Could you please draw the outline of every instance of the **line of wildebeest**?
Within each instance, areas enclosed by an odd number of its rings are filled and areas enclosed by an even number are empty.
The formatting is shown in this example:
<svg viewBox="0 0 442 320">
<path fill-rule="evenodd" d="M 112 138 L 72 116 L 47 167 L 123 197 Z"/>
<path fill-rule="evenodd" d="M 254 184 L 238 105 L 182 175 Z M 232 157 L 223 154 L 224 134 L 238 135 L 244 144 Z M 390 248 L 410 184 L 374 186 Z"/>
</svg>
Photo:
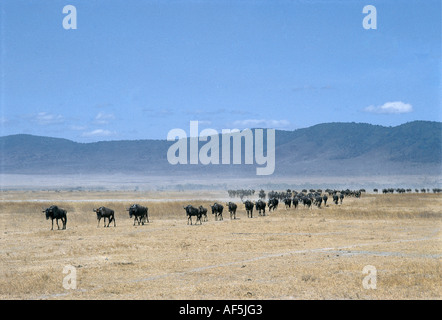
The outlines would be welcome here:
<svg viewBox="0 0 442 320">
<path fill-rule="evenodd" d="M 244 205 L 248 218 L 252 218 L 254 208 L 257 211 L 259 216 L 265 216 L 266 206 L 269 213 L 277 209 L 281 200 L 285 205 L 286 209 L 290 209 L 292 206 L 296 209 L 300 204 L 311 209 L 313 205 L 320 208 L 323 203 L 325 207 L 330 196 L 335 204 L 342 203 L 345 196 L 352 196 L 358 198 L 362 195 L 360 191 L 351 191 L 347 189 L 339 191 L 335 190 L 328 190 L 324 193 L 312 190 L 308 193 L 294 191 L 290 193 L 273 193 L 271 198 L 266 203 L 262 198 L 255 202 L 248 200 L 245 201 L 241 200 Z M 61 220 L 62 224 L 62 229 L 66 229 L 67 219 L 67 210 L 60 208 L 55 204 L 43 210 L 47 220 L 51 219 L 53 229 L 55 218 L 58 229 L 60 229 L 58 221 Z M 134 224 L 143 225 L 149 222 L 148 215 L 148 208 L 137 204 L 132 204 L 127 210 L 130 218 L 134 218 Z M 202 206 L 196 207 L 187 204 L 184 208 L 188 220 L 187 224 L 193 224 L 192 217 L 196 217 L 196 223 L 206 221 L 208 221 L 207 215 L 208 209 Z M 93 209 L 97 216 L 97 228 L 102 218 L 104 222 L 104 227 L 109 227 L 112 222 L 116 228 L 115 214 L 113 209 L 102 206 L 97 209 Z M 224 206 L 216 202 L 210 206 L 216 222 L 217 221 L 223 220 L 223 214 Z M 233 202 L 228 202 L 226 206 L 230 215 L 230 219 L 236 219 L 237 204 Z M 106 218 L 108 221 L 106 226 Z"/>
<path fill-rule="evenodd" d="M 60 208 L 56 205 L 53 205 L 43 211 L 45 214 L 47 220 L 52 219 L 52 226 L 51 230 L 53 230 L 54 220 L 55 218 L 58 229 L 60 229 L 58 222 L 60 219 L 62 223 L 62 229 L 66 229 L 67 219 L 67 210 Z M 138 225 L 150 222 L 148 221 L 148 208 L 137 204 L 133 204 L 125 211 L 129 211 L 129 216 L 130 218 L 134 217 L 134 226 L 137 221 Z M 98 226 L 102 218 L 104 222 L 104 226 L 109 227 L 110 223 L 113 222 L 115 228 L 116 226 L 115 215 L 114 210 L 103 206 L 92 210 L 97 214 Z M 108 224 L 106 225 L 106 219 L 108 219 Z"/>
</svg>

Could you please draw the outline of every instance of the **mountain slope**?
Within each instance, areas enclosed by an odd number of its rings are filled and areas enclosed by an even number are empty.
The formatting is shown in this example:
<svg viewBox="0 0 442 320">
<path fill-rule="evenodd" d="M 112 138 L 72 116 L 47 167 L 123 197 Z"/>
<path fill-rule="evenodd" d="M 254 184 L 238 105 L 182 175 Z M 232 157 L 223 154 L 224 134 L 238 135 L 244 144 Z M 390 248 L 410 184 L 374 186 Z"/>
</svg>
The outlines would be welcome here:
<svg viewBox="0 0 442 320">
<path fill-rule="evenodd" d="M 442 154 L 442 122 L 415 121 L 394 127 L 389 127 L 360 123 L 327 123 L 293 131 L 276 131 L 275 175 L 375 175 L 398 174 L 440 174 Z M 20 134 L 0 137 L 0 157 L 1 173 L 48 174 L 132 173 L 147 175 L 239 175 L 244 176 L 255 175 L 257 165 L 170 165 L 167 160 L 167 150 L 174 143 L 164 140 L 111 141 L 91 143 L 79 143 L 64 139 Z M 201 147 L 206 142 L 199 142 Z M 244 149 L 241 157 L 244 159 Z"/>
</svg>

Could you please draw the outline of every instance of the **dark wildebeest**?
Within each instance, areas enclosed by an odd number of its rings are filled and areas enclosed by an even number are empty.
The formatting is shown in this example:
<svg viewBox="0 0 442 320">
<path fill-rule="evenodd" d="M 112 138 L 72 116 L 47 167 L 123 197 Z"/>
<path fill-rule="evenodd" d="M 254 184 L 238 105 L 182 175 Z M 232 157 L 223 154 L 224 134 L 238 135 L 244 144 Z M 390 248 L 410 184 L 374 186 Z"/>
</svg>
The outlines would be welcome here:
<svg viewBox="0 0 442 320">
<path fill-rule="evenodd" d="M 224 207 L 220 204 L 216 203 L 213 204 L 215 205 L 211 205 L 212 213 L 213 214 L 215 215 L 215 222 L 216 220 L 217 222 L 219 217 L 219 220 L 223 220 L 222 212 Z"/>
<path fill-rule="evenodd" d="M 311 208 L 312 202 L 310 198 L 308 197 L 304 197 L 302 200 L 305 208 L 306 204 L 308 208 Z"/>
<path fill-rule="evenodd" d="M 208 221 L 207 214 L 207 208 L 205 208 L 201 205 L 200 204 L 199 210 L 201 214 L 202 217 L 204 217 L 203 221 L 206 221 L 204 222 Z"/>
<path fill-rule="evenodd" d="M 192 225 L 192 216 L 196 216 L 197 217 L 196 224 L 199 220 L 201 225 L 202 223 L 201 218 L 202 214 L 199 209 L 196 208 L 191 205 L 189 205 L 185 207 L 183 206 L 184 210 L 185 209 L 188 220 L 187 224 L 189 224 L 189 220 L 191 225 Z"/>
<path fill-rule="evenodd" d="M 323 196 L 324 205 L 325 207 L 328 199 L 328 197 L 325 193 Z"/>
<path fill-rule="evenodd" d="M 245 206 L 245 207 L 247 214 L 248 217 L 252 218 L 253 215 L 253 211 L 254 203 L 249 200 L 248 200 L 244 202 Z"/>
<path fill-rule="evenodd" d="M 97 221 L 97 226 L 98 228 L 100 221 L 102 217 L 104 221 L 104 227 L 106 227 L 105 220 L 108 219 L 108 223 L 107 227 L 109 227 L 110 223 L 110 222 L 114 221 L 114 227 L 116 227 L 116 223 L 114 214 L 114 210 L 108 208 L 101 206 L 103 207 L 101 207 L 97 209 L 93 209 L 93 210 L 95 213 L 96 211 L 98 223 Z"/>
<path fill-rule="evenodd" d="M 340 203 L 341 205 L 344 198 L 344 194 L 342 193 L 341 192 L 339 199 L 340 197 Z"/>
<path fill-rule="evenodd" d="M 337 206 L 339 198 L 337 194 L 334 194 L 333 197 L 333 201 Z"/>
<path fill-rule="evenodd" d="M 134 226 L 136 221 L 138 222 L 138 225 L 140 225 L 140 222 L 143 226 L 146 221 L 149 222 L 148 215 L 148 208 L 137 204 L 132 204 L 129 209 L 125 209 L 128 211 L 129 211 L 129 216 L 131 219 L 134 215 Z"/>
<path fill-rule="evenodd" d="M 229 204 L 225 204 L 228 206 L 228 210 L 230 214 L 230 218 L 231 220 L 233 215 L 233 219 L 236 219 L 236 215 L 237 205 L 235 203 L 231 202 L 227 203 Z"/>
<path fill-rule="evenodd" d="M 59 218 L 62 221 L 63 225 L 62 229 L 66 229 L 67 217 L 67 211 L 63 209 L 59 208 L 55 205 L 53 205 L 43 211 L 46 215 L 46 217 L 47 221 L 50 217 L 52 221 L 52 226 L 51 230 L 53 230 L 53 220 L 56 219 L 56 221 L 58 229 L 60 229 L 58 222 Z"/>
<path fill-rule="evenodd" d="M 270 213 L 273 208 L 273 212 L 276 208 L 277 210 L 278 204 L 279 202 L 277 198 L 271 198 L 273 199 L 269 199 L 268 203 L 269 211 Z"/>
<path fill-rule="evenodd" d="M 287 209 L 288 206 L 289 210 L 291 208 L 291 204 L 292 202 L 291 198 L 285 198 L 284 201 L 286 209 Z"/>
<path fill-rule="evenodd" d="M 295 208 L 296 209 L 298 205 L 299 201 L 297 197 L 294 197 L 292 201 L 293 205 Z"/>
<path fill-rule="evenodd" d="M 322 197 L 319 195 L 315 197 L 314 204 L 317 205 L 318 208 L 320 208 L 322 203 Z"/>
<path fill-rule="evenodd" d="M 261 215 L 264 216 L 265 216 L 265 211 L 266 203 L 260 199 L 255 203 L 255 207 L 257 211 L 258 209 L 258 213 L 261 217 Z M 262 215 L 261 213 L 262 210 Z"/>
</svg>

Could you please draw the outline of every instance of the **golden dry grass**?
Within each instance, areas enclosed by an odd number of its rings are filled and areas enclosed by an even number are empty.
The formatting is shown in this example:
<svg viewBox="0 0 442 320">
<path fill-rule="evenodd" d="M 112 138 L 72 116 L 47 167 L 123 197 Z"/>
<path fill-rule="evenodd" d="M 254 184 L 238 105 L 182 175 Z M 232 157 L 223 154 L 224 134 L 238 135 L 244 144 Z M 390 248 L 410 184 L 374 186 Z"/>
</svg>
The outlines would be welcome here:
<svg viewBox="0 0 442 320">
<path fill-rule="evenodd" d="M 238 201 L 238 220 L 230 220 L 228 212 L 224 211 L 224 221 L 215 221 L 209 212 L 209 221 L 200 225 L 188 225 L 183 206 L 190 203 L 207 207 L 218 199 L 224 204 L 225 193 L 203 192 L 187 193 L 96 192 L 3 192 L 0 204 L 0 299 L 7 299 L 440 299 L 442 279 L 441 264 L 442 250 L 441 241 L 442 196 L 430 194 L 380 195 L 364 195 L 361 199 L 345 198 L 343 204 L 337 206 L 330 202 L 326 208 L 308 210 L 304 208 L 286 210 L 283 205 L 265 217 L 247 218 L 243 205 Z M 52 204 L 57 204 L 68 211 L 67 230 L 50 230 L 50 221 L 46 221 L 42 209 Z M 133 202 L 148 206 L 150 223 L 143 226 L 134 226 L 125 209 Z M 103 228 L 102 223 L 97 227 L 96 216 L 92 209 L 103 205 L 115 209 L 117 227 Z M 63 268 L 67 265 L 75 266 L 77 273 L 77 286 L 76 290 L 63 288 Z M 365 276 L 362 272 L 365 265 L 375 266 L 377 273 L 377 289 L 364 289 L 362 282 Z"/>
</svg>

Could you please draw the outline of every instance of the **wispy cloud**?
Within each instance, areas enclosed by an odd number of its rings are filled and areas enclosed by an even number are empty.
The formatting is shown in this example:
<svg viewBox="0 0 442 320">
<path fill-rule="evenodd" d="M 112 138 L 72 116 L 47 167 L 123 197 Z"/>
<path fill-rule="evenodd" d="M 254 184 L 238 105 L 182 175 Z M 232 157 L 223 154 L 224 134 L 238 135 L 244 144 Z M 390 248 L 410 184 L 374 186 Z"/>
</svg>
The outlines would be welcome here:
<svg viewBox="0 0 442 320">
<path fill-rule="evenodd" d="M 243 115 L 250 114 L 250 112 L 245 110 L 237 109 L 218 108 L 218 109 L 213 110 L 209 109 L 194 109 L 185 111 L 186 114 L 190 115 L 194 115 L 198 116 L 203 115 L 208 116 L 213 115 L 228 114 L 232 114 Z"/>
<path fill-rule="evenodd" d="M 0 125 L 7 125 L 5 124 L 9 123 L 9 121 L 6 117 L 2 116 L 0 116 Z"/>
<path fill-rule="evenodd" d="M 79 131 L 83 131 L 87 129 L 87 127 L 86 126 L 78 125 L 71 125 L 69 128 L 72 130 Z"/>
<path fill-rule="evenodd" d="M 110 122 L 110 121 L 115 119 L 115 115 L 111 113 L 109 113 L 99 112 L 96 116 L 94 120 L 95 123 L 98 124 L 106 124 Z"/>
<path fill-rule="evenodd" d="M 96 130 L 85 132 L 82 133 L 82 136 L 85 137 L 106 137 L 110 136 L 115 135 L 115 132 L 103 129 L 96 129 Z"/>
<path fill-rule="evenodd" d="M 363 109 L 366 112 L 382 114 L 399 114 L 408 113 L 413 111 L 413 108 L 411 104 L 409 104 L 399 101 L 396 101 L 392 102 L 387 102 L 382 105 L 378 106 L 375 106 L 371 105 Z"/>
<path fill-rule="evenodd" d="M 286 127 L 290 125 L 290 123 L 288 120 L 284 120 L 252 119 L 248 119 L 244 120 L 233 121 L 233 126 L 237 127 L 248 128 L 260 127 L 265 128 L 282 128 Z"/>
<path fill-rule="evenodd" d="M 57 114 L 53 114 L 45 112 L 39 112 L 39 113 L 31 115 L 25 116 L 33 122 L 39 125 L 47 125 L 60 124 L 64 122 L 65 118 L 61 115 Z"/>
</svg>

